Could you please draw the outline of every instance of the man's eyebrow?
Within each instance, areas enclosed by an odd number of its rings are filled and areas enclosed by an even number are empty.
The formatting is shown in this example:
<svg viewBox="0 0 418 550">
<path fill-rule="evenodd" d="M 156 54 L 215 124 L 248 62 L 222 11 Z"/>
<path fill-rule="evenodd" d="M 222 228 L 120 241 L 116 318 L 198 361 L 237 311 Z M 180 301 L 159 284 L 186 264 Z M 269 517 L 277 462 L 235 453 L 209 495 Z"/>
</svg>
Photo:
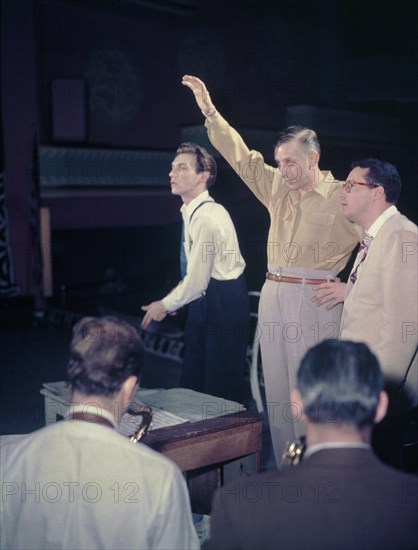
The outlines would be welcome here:
<svg viewBox="0 0 418 550">
<path fill-rule="evenodd" d="M 275 159 L 276 162 L 296 161 L 296 157 L 289 155 L 291 156 L 287 156 L 281 159 L 278 159 L 280 158 L 276 156 Z"/>
</svg>

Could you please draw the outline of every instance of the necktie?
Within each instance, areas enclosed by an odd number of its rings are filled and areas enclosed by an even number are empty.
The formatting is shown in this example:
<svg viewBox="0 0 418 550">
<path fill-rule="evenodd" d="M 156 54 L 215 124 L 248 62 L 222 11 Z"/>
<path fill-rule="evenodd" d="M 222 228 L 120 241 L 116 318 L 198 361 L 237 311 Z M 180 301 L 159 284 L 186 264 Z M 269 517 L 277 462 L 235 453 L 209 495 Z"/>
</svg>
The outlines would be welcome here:
<svg viewBox="0 0 418 550">
<path fill-rule="evenodd" d="M 184 221 L 182 224 L 182 230 L 180 246 L 180 271 L 182 280 L 185 276 L 187 271 L 187 258 L 185 253 L 184 244 L 185 237 L 184 230 Z"/>
<path fill-rule="evenodd" d="M 352 283 L 355 283 L 358 277 L 358 272 L 359 268 L 364 262 L 368 252 L 369 247 L 373 239 L 372 236 L 366 234 L 365 238 L 361 242 L 354 266 L 349 278 Z"/>
</svg>

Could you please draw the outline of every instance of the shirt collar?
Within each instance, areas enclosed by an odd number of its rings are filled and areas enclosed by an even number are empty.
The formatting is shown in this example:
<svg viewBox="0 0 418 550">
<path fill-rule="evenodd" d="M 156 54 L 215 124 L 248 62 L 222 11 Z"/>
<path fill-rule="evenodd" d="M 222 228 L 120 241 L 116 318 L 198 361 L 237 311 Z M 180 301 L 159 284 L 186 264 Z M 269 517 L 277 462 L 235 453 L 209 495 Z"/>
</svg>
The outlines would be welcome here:
<svg viewBox="0 0 418 550">
<path fill-rule="evenodd" d="M 331 172 L 329 171 L 320 171 L 321 177 L 317 185 L 310 190 L 315 191 L 323 197 L 328 198 L 330 191 L 332 191 L 335 180 Z"/>
<path fill-rule="evenodd" d="M 71 415 L 75 413 L 81 413 L 87 416 L 91 416 L 92 417 L 96 416 L 100 416 L 111 422 L 112 426 L 116 429 L 118 428 L 117 424 L 113 415 L 110 411 L 108 411 L 96 403 L 92 402 L 91 404 L 75 404 L 71 403 L 69 410 L 65 417 L 67 420 L 70 419 Z M 94 423 L 93 419 L 90 423 Z"/>
<path fill-rule="evenodd" d="M 328 443 L 322 443 L 314 445 L 308 447 L 304 454 L 304 459 L 321 450 L 328 449 L 344 449 L 351 448 L 370 449 L 370 445 L 365 443 L 357 443 L 332 442 Z"/>
<path fill-rule="evenodd" d="M 321 171 L 322 178 L 319 182 L 317 186 L 315 187 L 315 191 L 316 191 L 325 198 L 327 198 L 335 182 L 335 179 L 330 171 Z"/>
<path fill-rule="evenodd" d="M 383 225 L 387 220 L 398 212 L 398 211 L 395 205 L 392 205 L 388 208 L 377 218 L 366 232 L 372 237 L 375 238 L 378 232 Z"/>
<path fill-rule="evenodd" d="M 210 196 L 208 190 L 205 190 L 197 196 L 191 201 L 187 205 L 183 204 L 180 210 L 182 214 L 186 213 L 189 218 L 190 216 L 193 211 L 202 201 L 210 199 Z"/>
</svg>

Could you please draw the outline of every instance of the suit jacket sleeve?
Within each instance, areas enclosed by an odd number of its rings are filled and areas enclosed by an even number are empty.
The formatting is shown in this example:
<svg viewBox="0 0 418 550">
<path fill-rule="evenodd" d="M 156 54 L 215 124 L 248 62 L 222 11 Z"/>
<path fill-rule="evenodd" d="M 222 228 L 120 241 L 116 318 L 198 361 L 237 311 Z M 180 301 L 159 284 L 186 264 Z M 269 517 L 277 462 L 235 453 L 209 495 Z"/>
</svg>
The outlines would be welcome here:
<svg viewBox="0 0 418 550">
<path fill-rule="evenodd" d="M 417 339 L 417 293 L 418 286 L 417 275 L 418 271 L 417 248 L 417 235 L 409 231 L 399 231 L 389 235 L 381 244 L 381 263 L 382 307 L 381 311 L 382 319 L 380 330 L 379 341 L 376 351 L 379 357 L 383 370 L 388 377 L 399 375 L 399 364 L 406 366 L 410 364 L 416 351 Z"/>
<path fill-rule="evenodd" d="M 210 525 L 210 533 L 209 538 L 205 540 L 202 546 L 202 550 L 240 550 L 241 546 L 237 540 L 231 519 L 228 512 L 228 508 L 221 498 L 222 492 L 218 491 L 215 495 L 213 502 Z"/>
</svg>

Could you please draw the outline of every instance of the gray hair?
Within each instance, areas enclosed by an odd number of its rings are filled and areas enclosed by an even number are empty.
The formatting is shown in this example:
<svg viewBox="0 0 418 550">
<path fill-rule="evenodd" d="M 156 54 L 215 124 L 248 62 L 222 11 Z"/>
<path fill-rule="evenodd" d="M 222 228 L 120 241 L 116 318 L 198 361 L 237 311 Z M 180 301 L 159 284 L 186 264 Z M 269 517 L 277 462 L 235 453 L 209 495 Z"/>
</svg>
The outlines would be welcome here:
<svg viewBox="0 0 418 550">
<path fill-rule="evenodd" d="M 279 147 L 283 143 L 295 140 L 299 142 L 305 155 L 308 156 L 312 152 L 317 152 L 320 157 L 321 150 L 317 135 L 315 131 L 311 129 L 297 125 L 292 125 L 283 130 L 276 139 L 275 144 L 275 148 Z"/>
<path fill-rule="evenodd" d="M 377 358 L 370 350 L 366 344 L 337 340 L 326 340 L 309 349 L 301 363 L 297 376 L 297 384 L 301 394 L 305 414 L 312 423 L 348 423 L 360 428 L 364 426 L 373 424 L 380 396 L 384 383 L 384 378 Z"/>
<path fill-rule="evenodd" d="M 98 395 L 111 397 L 120 389 L 124 381 L 131 375 L 139 377 L 142 366 L 143 352 L 143 345 L 138 329 L 124 320 L 110 316 L 103 317 L 84 317 L 73 327 L 73 336 L 70 347 L 70 358 L 67 370 L 68 376 L 73 389 L 79 391 L 85 395 Z"/>
</svg>

